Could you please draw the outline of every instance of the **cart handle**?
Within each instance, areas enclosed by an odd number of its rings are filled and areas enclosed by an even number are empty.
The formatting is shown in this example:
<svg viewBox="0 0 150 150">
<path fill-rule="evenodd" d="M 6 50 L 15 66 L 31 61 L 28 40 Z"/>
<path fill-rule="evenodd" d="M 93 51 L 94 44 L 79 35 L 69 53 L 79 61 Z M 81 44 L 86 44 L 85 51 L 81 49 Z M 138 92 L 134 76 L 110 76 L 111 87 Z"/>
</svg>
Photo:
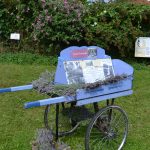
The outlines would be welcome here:
<svg viewBox="0 0 150 150">
<path fill-rule="evenodd" d="M 26 85 L 13 87 L 5 88 L 0 88 L 0 93 L 13 92 L 26 90 L 33 89 L 33 85 L 32 84 L 30 85 Z"/>
<path fill-rule="evenodd" d="M 67 103 L 75 100 L 75 97 L 73 96 L 59 96 L 61 97 L 50 98 L 36 101 L 30 102 L 28 102 L 24 104 L 24 108 L 29 109 L 27 108 L 37 107 L 49 105 L 54 104 L 65 102 Z"/>
</svg>

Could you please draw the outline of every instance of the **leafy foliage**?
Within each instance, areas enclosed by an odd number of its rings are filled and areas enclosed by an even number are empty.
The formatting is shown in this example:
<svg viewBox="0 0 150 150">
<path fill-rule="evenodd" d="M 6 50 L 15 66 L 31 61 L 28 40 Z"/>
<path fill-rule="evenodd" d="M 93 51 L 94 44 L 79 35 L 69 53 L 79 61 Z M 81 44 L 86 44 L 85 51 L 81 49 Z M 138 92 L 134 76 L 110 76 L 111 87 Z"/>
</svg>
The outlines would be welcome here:
<svg viewBox="0 0 150 150">
<path fill-rule="evenodd" d="M 74 0 L 32 0 L 28 1 L 24 0 L 20 1 L 14 0 L 10 0 L 4 1 L 4 0 L 0 2 L 0 39 L 3 41 L 8 41 L 11 32 L 17 32 L 21 33 L 21 41 L 17 49 L 11 48 L 17 51 L 20 49 L 28 51 L 29 47 L 32 52 L 36 51 L 36 53 L 38 48 L 40 53 L 49 53 L 53 55 L 59 54 L 60 50 L 71 45 L 96 45 L 102 47 L 107 50 L 111 54 L 132 57 L 134 53 L 134 46 L 136 38 L 140 36 L 149 36 L 150 32 L 149 28 L 150 18 L 150 6 L 145 5 L 135 4 L 124 2 L 119 2 L 107 4 L 101 3 L 96 3 L 89 5 L 84 1 Z M 9 46 L 14 44 L 9 41 Z M 26 45 L 30 45 L 27 48 Z"/>
<path fill-rule="evenodd" d="M 48 45 L 49 45 L 50 49 L 58 47 L 59 48 L 64 45 L 68 45 L 72 44 L 73 41 L 79 42 L 83 37 L 82 31 L 84 26 L 82 20 L 85 13 L 84 5 L 79 1 L 77 0 L 63 0 L 65 1 L 59 0 L 55 0 L 43 1 L 45 0 L 41 1 L 41 7 L 39 12 L 33 24 L 32 24 L 34 28 L 33 35 L 34 40 L 39 42 L 40 43 L 44 43 Z"/>
<path fill-rule="evenodd" d="M 0 2 L 0 40 L 5 39 L 8 35 L 10 33 L 9 28 L 9 18 L 8 16 L 9 12 L 7 8 L 6 10 L 4 3 Z"/>
<path fill-rule="evenodd" d="M 150 7 L 148 6 L 131 4 L 129 3 L 117 3 L 104 5 L 102 4 L 97 3 L 95 4 L 90 6 L 89 17 L 86 17 L 85 21 L 87 26 L 86 31 L 86 41 L 91 45 L 95 44 L 103 47 L 108 50 L 115 50 L 115 53 L 117 53 L 123 56 L 133 56 L 134 48 L 135 41 L 137 37 L 149 35 L 149 31 L 147 27 L 147 31 L 146 29 L 144 21 L 150 21 L 147 17 L 150 12 Z M 144 30 L 145 28 L 146 32 Z"/>
</svg>

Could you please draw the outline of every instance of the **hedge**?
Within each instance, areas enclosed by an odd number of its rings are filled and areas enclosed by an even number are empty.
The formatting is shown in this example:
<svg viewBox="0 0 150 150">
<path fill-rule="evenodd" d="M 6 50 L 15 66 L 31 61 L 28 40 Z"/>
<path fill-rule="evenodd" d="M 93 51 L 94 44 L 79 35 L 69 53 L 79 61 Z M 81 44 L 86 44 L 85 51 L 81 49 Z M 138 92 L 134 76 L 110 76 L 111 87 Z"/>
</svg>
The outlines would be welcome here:
<svg viewBox="0 0 150 150">
<path fill-rule="evenodd" d="M 95 44 L 101 46 L 110 51 L 116 52 L 114 53 L 116 54 L 120 54 L 121 56 L 132 57 L 134 53 L 134 47 L 136 38 L 140 36 L 150 36 L 150 25 L 149 27 L 150 19 L 150 6 L 136 4 L 126 3 L 116 3 L 112 4 L 106 4 L 108 5 L 96 4 L 91 6 L 90 9 L 88 17 L 87 16 L 85 20 L 86 28 L 86 34 L 85 38 L 87 42 L 91 45 Z"/>
<path fill-rule="evenodd" d="M 95 3 L 90 5 L 84 2 L 86 1 L 72 0 L 32 0 L 28 1 L 24 0 L 20 1 L 15 0 L 11 1 L 7 0 L 8 1 L 0 1 L 0 39 L 3 43 L 7 43 L 7 45 L 12 46 L 9 39 L 10 33 L 17 32 L 21 33 L 21 40 L 19 45 L 14 51 L 18 51 L 38 52 L 46 54 L 49 53 L 55 55 L 59 53 L 61 49 L 73 45 L 97 45 L 102 47 L 107 50 L 108 53 L 112 53 L 115 55 L 125 56 L 128 57 L 132 57 L 134 53 L 134 46 L 136 38 L 140 36 L 150 36 L 150 6 L 146 5 L 135 4 L 122 2 L 106 4 L 100 3 Z"/>
</svg>

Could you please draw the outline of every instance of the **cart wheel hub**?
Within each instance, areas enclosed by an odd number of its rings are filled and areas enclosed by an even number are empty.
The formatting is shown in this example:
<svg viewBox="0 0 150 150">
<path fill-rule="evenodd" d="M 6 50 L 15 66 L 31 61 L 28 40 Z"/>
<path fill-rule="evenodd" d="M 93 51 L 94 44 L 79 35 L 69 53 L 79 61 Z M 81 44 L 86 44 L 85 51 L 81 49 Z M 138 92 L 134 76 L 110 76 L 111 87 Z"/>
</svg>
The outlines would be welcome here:
<svg viewBox="0 0 150 150">
<path fill-rule="evenodd" d="M 116 137 L 116 133 L 112 131 L 113 132 L 109 132 L 107 136 L 109 138 L 107 139 L 112 139 Z"/>
</svg>

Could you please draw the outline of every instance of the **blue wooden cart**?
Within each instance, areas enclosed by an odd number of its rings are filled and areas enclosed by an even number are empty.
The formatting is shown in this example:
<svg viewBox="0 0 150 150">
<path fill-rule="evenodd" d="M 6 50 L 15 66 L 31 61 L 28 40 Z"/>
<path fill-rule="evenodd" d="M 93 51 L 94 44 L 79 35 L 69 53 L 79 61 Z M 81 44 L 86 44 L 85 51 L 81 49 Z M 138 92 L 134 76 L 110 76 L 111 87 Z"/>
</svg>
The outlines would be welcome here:
<svg viewBox="0 0 150 150">
<path fill-rule="evenodd" d="M 118 106 L 114 105 L 114 100 L 119 97 L 131 95 L 133 91 L 132 92 L 133 69 L 130 65 L 122 61 L 117 59 L 113 59 L 112 64 L 115 76 L 116 75 L 120 76 L 125 73 L 127 77 L 117 82 L 100 86 L 96 88 L 87 90 L 85 89 L 78 89 L 76 92 L 76 96 L 59 96 L 54 94 L 51 98 L 30 102 L 25 103 L 24 107 L 29 108 L 42 106 L 46 106 L 44 116 L 44 121 L 46 128 L 52 129 L 57 141 L 58 137 L 70 134 L 75 131 L 82 121 L 90 118 L 90 122 L 87 129 L 85 137 L 85 149 L 87 150 L 116 149 L 121 150 L 126 140 L 127 135 L 128 131 L 128 119 L 125 111 Z M 99 47 L 93 46 L 85 47 L 87 46 L 80 47 L 72 46 L 61 51 L 60 56 L 58 59 L 58 63 L 55 76 L 54 84 L 65 85 L 72 81 L 70 79 L 68 83 L 68 77 L 66 73 L 66 69 L 64 65 L 66 62 L 77 61 L 99 60 L 110 59 L 110 56 L 105 54 L 105 50 Z M 26 85 L 24 86 L 20 86 L 8 88 L 4 88 L 0 89 L 0 93 L 8 92 L 12 92 L 31 89 L 34 87 L 31 85 Z M 103 101 L 106 100 L 106 106 L 102 108 L 99 107 L 99 102 Z M 93 111 L 90 104 L 93 104 Z M 77 75 L 77 81 L 79 78 Z M 94 79 L 95 74 L 93 74 Z M 70 123 L 70 125 L 67 124 Z"/>
</svg>

